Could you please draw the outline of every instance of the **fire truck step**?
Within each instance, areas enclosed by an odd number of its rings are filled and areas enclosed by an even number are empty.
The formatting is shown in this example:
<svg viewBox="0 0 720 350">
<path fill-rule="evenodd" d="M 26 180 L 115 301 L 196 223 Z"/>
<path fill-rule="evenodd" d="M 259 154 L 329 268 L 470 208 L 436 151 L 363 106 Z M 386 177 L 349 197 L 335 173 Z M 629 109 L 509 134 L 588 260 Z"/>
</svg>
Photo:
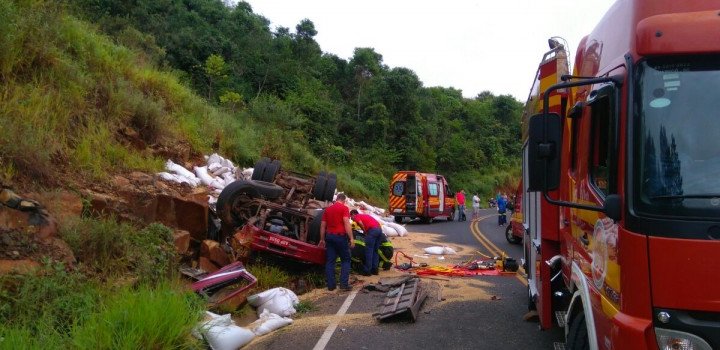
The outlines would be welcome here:
<svg viewBox="0 0 720 350">
<path fill-rule="evenodd" d="M 554 342 L 553 347 L 554 345 L 554 350 L 565 350 L 565 343 L 559 342 Z"/>
<path fill-rule="evenodd" d="M 556 320 L 559 327 L 565 327 L 566 323 L 566 320 L 567 312 L 561 311 L 556 311 L 555 314 Z"/>
</svg>

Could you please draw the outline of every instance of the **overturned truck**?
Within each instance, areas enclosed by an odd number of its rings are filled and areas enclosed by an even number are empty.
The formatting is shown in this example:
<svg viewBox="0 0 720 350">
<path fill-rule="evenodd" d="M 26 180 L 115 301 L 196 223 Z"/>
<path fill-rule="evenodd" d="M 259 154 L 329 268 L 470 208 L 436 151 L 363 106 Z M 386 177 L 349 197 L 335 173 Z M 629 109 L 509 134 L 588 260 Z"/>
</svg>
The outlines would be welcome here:
<svg viewBox="0 0 720 350">
<path fill-rule="evenodd" d="M 232 248 L 235 259 L 244 260 L 248 258 L 252 251 L 266 252 L 304 262 L 322 265 L 325 261 L 325 249 L 318 246 L 320 238 L 320 226 L 323 208 L 328 202 L 333 200 L 336 188 L 336 174 L 321 172 L 315 177 L 283 170 L 279 160 L 263 158 L 256 163 L 250 180 L 238 180 L 225 187 L 219 196 L 216 205 L 217 214 L 221 221 L 221 228 L 217 237 L 217 241 L 228 243 Z"/>
</svg>

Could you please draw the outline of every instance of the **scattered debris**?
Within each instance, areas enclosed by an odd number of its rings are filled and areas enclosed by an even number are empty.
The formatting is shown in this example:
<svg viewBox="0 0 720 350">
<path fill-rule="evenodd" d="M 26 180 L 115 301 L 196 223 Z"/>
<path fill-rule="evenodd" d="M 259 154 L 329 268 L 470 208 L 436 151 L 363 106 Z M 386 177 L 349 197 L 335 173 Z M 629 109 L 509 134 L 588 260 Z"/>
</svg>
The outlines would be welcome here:
<svg viewBox="0 0 720 350">
<path fill-rule="evenodd" d="M 427 296 L 427 291 L 422 282 L 419 278 L 413 278 L 401 284 L 399 288 L 388 293 L 378 313 L 372 314 L 379 320 L 384 320 L 397 315 L 406 314 L 410 315 L 412 322 L 416 321 L 419 310 Z"/>
<path fill-rule="evenodd" d="M 202 276 L 197 282 L 193 283 L 191 288 L 199 294 L 207 298 L 208 302 L 212 308 L 222 307 L 227 310 L 234 310 L 248 299 L 247 295 L 252 287 L 256 285 L 257 279 L 251 273 L 246 270 L 241 262 L 234 262 L 213 273 L 206 275 L 195 275 L 199 277 Z M 186 272 L 192 272 L 191 270 L 185 269 Z"/>
</svg>

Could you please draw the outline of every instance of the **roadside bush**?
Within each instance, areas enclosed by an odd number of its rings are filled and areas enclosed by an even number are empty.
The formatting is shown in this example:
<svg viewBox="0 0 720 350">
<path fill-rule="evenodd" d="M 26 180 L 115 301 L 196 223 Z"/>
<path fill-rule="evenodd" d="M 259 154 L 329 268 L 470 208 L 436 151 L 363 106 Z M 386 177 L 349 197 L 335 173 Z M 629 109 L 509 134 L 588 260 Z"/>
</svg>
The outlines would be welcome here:
<svg viewBox="0 0 720 350">
<path fill-rule="evenodd" d="M 156 288 L 145 286 L 135 289 L 123 289 L 110 298 L 105 299 L 99 310 L 91 315 L 86 322 L 74 328 L 72 334 L 73 346 L 82 349 L 150 349 L 193 348 L 202 349 L 201 343 L 190 336 L 190 331 L 201 318 L 205 305 L 195 294 L 188 291 L 181 291 L 180 286 L 161 285 Z"/>
<path fill-rule="evenodd" d="M 119 223 L 112 219 L 83 218 L 70 223 L 60 231 L 60 235 L 71 247 L 79 263 L 90 270 L 94 274 L 104 278 L 115 278 L 125 275 L 129 275 L 140 283 L 156 284 L 165 280 L 172 275 L 176 268 L 177 257 L 175 253 L 172 238 L 172 231 L 162 224 L 154 223 L 140 230 L 126 223 Z"/>
<path fill-rule="evenodd" d="M 97 305 L 101 295 L 99 286 L 78 272 L 66 271 L 65 266 L 59 263 L 47 262 L 36 275 L 5 275 L 0 277 L 0 324 L 5 326 L 4 330 L 16 335 L 21 335 L 25 333 L 33 334 L 41 338 L 45 336 L 51 337 L 55 333 L 62 336 L 69 334 L 74 324 L 83 322 Z M 0 343 L 0 348 L 6 347 Z"/>
</svg>

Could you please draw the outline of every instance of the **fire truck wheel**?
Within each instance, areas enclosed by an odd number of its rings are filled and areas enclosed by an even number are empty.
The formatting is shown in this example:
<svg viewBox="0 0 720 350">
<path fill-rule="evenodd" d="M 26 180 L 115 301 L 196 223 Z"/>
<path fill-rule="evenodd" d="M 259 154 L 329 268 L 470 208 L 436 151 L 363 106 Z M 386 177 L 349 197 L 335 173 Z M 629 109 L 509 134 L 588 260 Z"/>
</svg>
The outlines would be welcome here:
<svg viewBox="0 0 720 350">
<path fill-rule="evenodd" d="M 284 189 L 280 186 L 269 182 L 261 181 L 251 181 L 252 184 L 257 191 L 259 195 L 269 200 L 273 200 L 281 197 L 284 193 Z"/>
<path fill-rule="evenodd" d="M 573 319 L 570 325 L 567 336 L 567 345 L 569 349 L 586 350 L 590 349 L 588 337 L 588 331 L 586 325 L 584 312 L 579 312 Z"/>
<path fill-rule="evenodd" d="M 324 197 L 324 192 L 327 180 L 327 179 L 324 172 L 322 172 L 316 178 L 314 186 L 312 190 L 312 194 L 315 199 L 322 201 Z"/>
<path fill-rule="evenodd" d="M 512 244 L 518 244 L 520 243 L 520 239 L 519 239 L 513 235 L 512 229 L 512 225 L 510 224 L 508 224 L 506 229 L 505 232 L 505 237 L 508 242 Z"/>
<path fill-rule="evenodd" d="M 262 157 L 259 161 L 256 162 L 254 167 L 252 176 L 251 177 L 252 180 L 263 180 L 265 171 L 267 167 L 271 162 L 271 160 L 270 159 L 266 157 Z"/>
<path fill-rule="evenodd" d="M 320 228 L 322 220 L 322 216 L 324 211 L 324 209 L 317 211 L 314 217 L 310 224 L 308 231 L 308 242 L 314 244 L 318 243 L 320 239 Z"/>
<path fill-rule="evenodd" d="M 275 159 L 270 162 L 266 167 L 263 176 L 263 181 L 271 183 L 274 182 L 275 178 L 277 175 L 281 167 L 280 162 L 279 160 Z"/>
<path fill-rule="evenodd" d="M 216 206 L 216 210 L 218 215 L 221 220 L 222 228 L 225 233 L 230 232 L 233 228 L 241 226 L 251 217 L 255 214 L 253 207 L 250 203 L 255 198 L 259 197 L 259 193 L 254 183 L 250 181 L 238 180 L 226 186 L 220 194 Z"/>
<path fill-rule="evenodd" d="M 394 216 L 394 222 L 400 224 L 403 222 L 403 217 L 399 216 Z"/>
<path fill-rule="evenodd" d="M 327 179 L 324 191 L 324 200 L 328 201 L 332 201 L 334 198 L 334 196 L 336 188 L 337 179 L 336 174 L 332 173 L 328 173 Z"/>
</svg>

